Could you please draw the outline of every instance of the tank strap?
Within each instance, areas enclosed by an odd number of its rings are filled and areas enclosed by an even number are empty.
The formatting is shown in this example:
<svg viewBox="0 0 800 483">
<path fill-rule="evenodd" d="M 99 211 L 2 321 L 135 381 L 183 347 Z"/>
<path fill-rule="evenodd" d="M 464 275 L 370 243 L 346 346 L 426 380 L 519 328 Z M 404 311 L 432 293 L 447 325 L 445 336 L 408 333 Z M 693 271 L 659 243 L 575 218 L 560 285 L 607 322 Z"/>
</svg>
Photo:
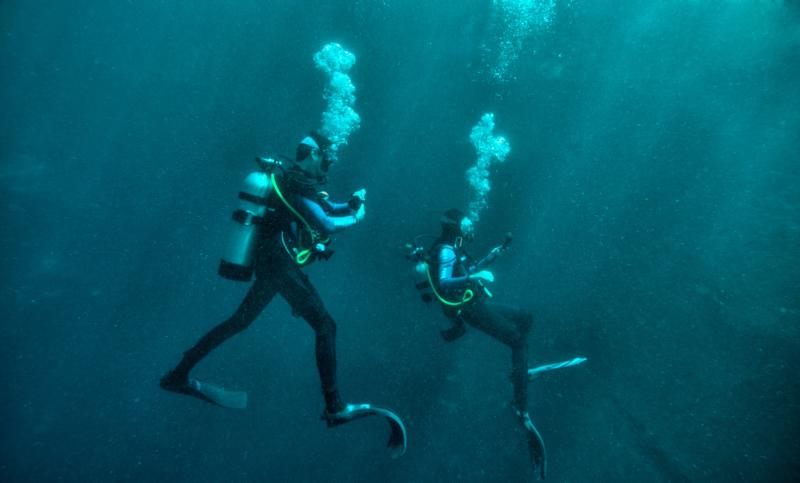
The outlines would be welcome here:
<svg viewBox="0 0 800 483">
<path fill-rule="evenodd" d="M 238 195 L 239 199 L 253 203 L 259 205 L 268 206 L 268 198 L 264 197 L 257 196 L 246 192 L 240 191 Z"/>
<path fill-rule="evenodd" d="M 304 226 L 307 231 L 311 234 L 312 240 L 312 247 L 302 249 L 298 250 L 294 258 L 297 265 L 302 265 L 308 262 L 314 252 L 313 245 L 317 243 L 327 244 L 331 241 L 329 237 L 322 238 L 319 234 L 301 214 L 290 204 L 281 191 L 279 186 L 276 181 L 274 173 L 270 173 L 271 181 L 276 194 L 282 203 Z M 281 233 L 281 240 L 285 249 L 291 254 L 291 252 L 288 248 L 283 237 L 283 233 Z"/>
</svg>

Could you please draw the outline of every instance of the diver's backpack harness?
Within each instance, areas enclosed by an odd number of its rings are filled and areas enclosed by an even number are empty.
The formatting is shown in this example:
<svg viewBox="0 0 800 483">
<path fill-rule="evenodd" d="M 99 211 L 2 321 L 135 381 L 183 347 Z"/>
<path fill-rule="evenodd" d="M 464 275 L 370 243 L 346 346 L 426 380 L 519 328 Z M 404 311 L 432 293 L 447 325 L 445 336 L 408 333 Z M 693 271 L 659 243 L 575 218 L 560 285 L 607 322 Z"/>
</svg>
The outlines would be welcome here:
<svg viewBox="0 0 800 483">
<path fill-rule="evenodd" d="M 292 215 L 301 222 L 304 228 L 309 235 L 309 242 L 307 247 L 294 248 L 290 249 L 286 243 L 283 231 L 281 233 L 281 242 L 283 247 L 298 265 L 303 265 L 308 262 L 313 254 L 323 251 L 326 245 L 330 243 L 330 237 L 323 237 L 318 230 L 314 229 L 311 225 L 287 200 L 281 191 L 275 178 L 274 171 L 270 175 L 271 182 L 275 192 L 279 199 Z M 299 243 L 303 236 L 298 236 Z M 323 247 L 323 250 L 318 249 L 319 245 Z"/>
<path fill-rule="evenodd" d="M 284 169 L 283 162 L 293 162 L 288 158 L 281 156 L 273 157 L 257 157 L 256 162 L 260 168 L 248 174 L 238 195 L 240 206 L 233 211 L 232 218 L 234 225 L 232 229 L 233 236 L 220 262 L 218 272 L 222 277 L 238 281 L 250 281 L 254 271 L 256 258 L 255 253 L 262 237 L 263 229 L 270 221 L 270 217 L 276 210 L 269 201 L 273 191 L 292 216 L 299 221 L 297 247 L 289 248 L 282 230 L 280 234 L 282 246 L 296 264 L 303 265 L 309 262 L 314 254 L 327 258 L 333 253 L 324 249 L 331 240 L 321 235 L 288 201 L 279 187 L 275 175 L 277 169 Z"/>
</svg>

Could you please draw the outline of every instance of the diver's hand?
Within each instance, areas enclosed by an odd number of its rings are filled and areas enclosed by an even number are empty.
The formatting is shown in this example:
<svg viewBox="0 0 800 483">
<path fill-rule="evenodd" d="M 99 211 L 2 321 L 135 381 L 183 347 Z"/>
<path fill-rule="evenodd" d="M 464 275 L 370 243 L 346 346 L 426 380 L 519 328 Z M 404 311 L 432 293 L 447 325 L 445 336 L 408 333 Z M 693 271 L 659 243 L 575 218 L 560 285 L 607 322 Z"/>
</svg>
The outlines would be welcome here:
<svg viewBox="0 0 800 483">
<path fill-rule="evenodd" d="M 469 280 L 476 281 L 482 281 L 491 283 L 494 282 L 494 276 L 492 272 L 488 270 L 482 270 L 469 276 Z"/>
<path fill-rule="evenodd" d="M 365 209 L 366 189 L 363 188 L 352 193 L 351 198 L 348 203 L 351 209 L 355 210 L 354 218 L 355 216 L 356 223 L 362 221 L 365 216 Z"/>
<path fill-rule="evenodd" d="M 357 211 L 365 202 L 366 194 L 366 190 L 362 188 L 359 190 L 352 193 L 351 198 L 348 202 L 349 207 L 355 211 Z"/>
</svg>

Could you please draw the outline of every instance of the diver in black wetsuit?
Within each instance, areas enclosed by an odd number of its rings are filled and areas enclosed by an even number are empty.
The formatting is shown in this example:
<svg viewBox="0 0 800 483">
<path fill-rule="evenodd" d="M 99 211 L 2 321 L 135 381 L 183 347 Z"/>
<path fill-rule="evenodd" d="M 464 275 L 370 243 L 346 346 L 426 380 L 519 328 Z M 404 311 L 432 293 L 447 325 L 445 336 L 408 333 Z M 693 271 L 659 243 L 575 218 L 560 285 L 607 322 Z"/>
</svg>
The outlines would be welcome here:
<svg viewBox="0 0 800 483">
<path fill-rule="evenodd" d="M 238 308 L 230 318 L 215 327 L 184 353 L 182 360 L 160 380 L 163 389 L 194 396 L 226 407 L 243 407 L 246 403 L 246 392 L 243 402 L 232 396 L 230 391 L 189 377 L 190 371 L 207 355 L 226 340 L 245 329 L 255 320 L 276 294 L 280 294 L 290 305 L 294 315 L 304 318 L 316 333 L 316 359 L 325 405 L 323 419 L 331 426 L 376 413 L 393 419 L 402 429 L 402 423 L 390 412 L 364 404 L 359 405 L 343 404 L 337 388 L 335 339 L 336 325 L 308 277 L 300 268 L 317 259 L 326 259 L 333 253 L 328 249 L 329 235 L 355 225 L 365 217 L 365 190 L 356 191 L 348 203 L 332 203 L 319 189 L 335 156 L 329 140 L 315 131 L 297 146 L 296 161 L 285 160 L 281 169 L 272 171 L 272 192 L 262 199 L 242 192 L 239 198 L 266 206 L 265 217 L 252 217 L 253 211 L 243 212 L 250 218 L 247 222 L 259 225 L 254 257 L 255 281 Z M 229 278 L 249 281 L 251 274 L 241 275 L 242 267 L 223 261 L 219 273 Z M 402 435 L 402 452 L 405 448 L 404 429 Z"/>
<path fill-rule="evenodd" d="M 492 249 L 487 256 L 479 260 L 473 260 L 464 250 L 462 243 L 472 241 L 474 232 L 472 221 L 457 209 L 450 209 L 441 219 L 442 233 L 429 250 L 427 260 L 418 265 L 417 271 L 424 272 L 423 281 L 416 286 L 428 294 L 423 294 L 423 299 L 437 299 L 442 305 L 445 314 L 452 322 L 452 326 L 441 334 L 448 341 L 455 340 L 465 333 L 465 324 L 484 332 L 511 348 L 511 379 L 513 387 L 513 410 L 527 433 L 530 455 L 542 478 L 546 475 L 546 462 L 544 444 L 527 411 L 527 389 L 528 379 L 527 356 L 527 339 L 533 320 L 532 314 L 528 310 L 488 301 L 492 296 L 485 284 L 495 281 L 492 272 L 485 270 L 510 243 L 510 234 L 503 244 Z"/>
</svg>

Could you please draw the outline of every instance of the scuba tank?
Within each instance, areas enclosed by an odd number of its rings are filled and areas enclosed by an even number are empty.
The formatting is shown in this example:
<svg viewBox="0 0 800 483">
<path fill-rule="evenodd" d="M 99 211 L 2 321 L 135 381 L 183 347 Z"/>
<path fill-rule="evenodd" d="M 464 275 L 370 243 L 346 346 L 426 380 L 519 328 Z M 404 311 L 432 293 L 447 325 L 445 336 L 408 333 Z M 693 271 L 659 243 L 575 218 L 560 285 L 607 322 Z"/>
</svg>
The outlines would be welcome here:
<svg viewBox="0 0 800 483">
<path fill-rule="evenodd" d="M 430 302 L 434 299 L 435 295 L 433 288 L 428 279 L 427 270 L 428 272 L 428 263 L 425 261 L 419 261 L 415 264 L 414 273 L 414 281 L 416 289 L 419 291 L 421 299 L 426 303 Z"/>
<path fill-rule="evenodd" d="M 258 244 L 263 227 L 269 215 L 275 209 L 268 206 L 268 201 L 273 189 L 273 185 L 271 181 L 271 172 L 282 165 L 277 159 L 256 157 L 256 161 L 260 169 L 249 174 L 245 179 L 241 190 L 238 195 L 239 204 L 232 214 L 231 237 L 219 265 L 218 272 L 220 276 L 231 280 L 247 282 L 251 280 L 255 264 L 255 251 Z"/>
<path fill-rule="evenodd" d="M 409 251 L 406 255 L 407 260 L 415 262 L 413 280 L 416 288 L 420 294 L 421 299 L 426 303 L 430 302 L 435 299 L 435 294 L 431 285 L 428 279 L 428 262 L 425 248 L 417 243 L 417 239 L 422 237 L 419 236 L 415 238 L 413 243 L 406 243 L 405 248 Z"/>
</svg>

